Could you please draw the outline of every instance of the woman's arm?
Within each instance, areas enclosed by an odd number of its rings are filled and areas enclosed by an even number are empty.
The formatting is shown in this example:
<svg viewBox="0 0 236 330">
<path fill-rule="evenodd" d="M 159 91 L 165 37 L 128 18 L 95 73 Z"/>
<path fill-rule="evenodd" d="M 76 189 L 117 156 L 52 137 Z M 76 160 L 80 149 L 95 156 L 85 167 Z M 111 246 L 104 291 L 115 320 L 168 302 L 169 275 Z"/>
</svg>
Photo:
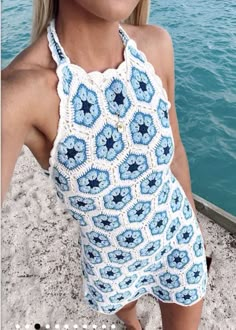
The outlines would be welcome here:
<svg viewBox="0 0 236 330">
<path fill-rule="evenodd" d="M 29 84 L 29 77 L 27 77 L 27 72 L 19 72 L 9 74 L 7 69 L 2 70 L 1 100 L 1 205 L 2 205 L 9 187 L 15 166 L 17 159 L 19 156 L 28 134 L 32 126 L 32 107 L 31 109 L 33 95 L 31 94 L 32 88 Z M 31 85 L 32 87 L 32 80 Z"/>
<path fill-rule="evenodd" d="M 190 202 L 195 214 L 197 214 L 192 194 L 190 172 L 186 152 L 180 136 L 175 104 L 175 83 L 174 60 L 174 53 L 172 40 L 170 35 L 167 31 L 163 29 L 163 40 L 162 44 L 163 50 L 163 56 L 164 60 L 163 63 L 165 74 L 167 81 L 167 90 L 168 98 L 171 103 L 171 107 L 169 110 L 169 117 L 173 135 L 175 146 L 175 150 L 174 157 L 171 164 L 171 170 L 174 175 L 181 185 L 184 191 Z"/>
</svg>

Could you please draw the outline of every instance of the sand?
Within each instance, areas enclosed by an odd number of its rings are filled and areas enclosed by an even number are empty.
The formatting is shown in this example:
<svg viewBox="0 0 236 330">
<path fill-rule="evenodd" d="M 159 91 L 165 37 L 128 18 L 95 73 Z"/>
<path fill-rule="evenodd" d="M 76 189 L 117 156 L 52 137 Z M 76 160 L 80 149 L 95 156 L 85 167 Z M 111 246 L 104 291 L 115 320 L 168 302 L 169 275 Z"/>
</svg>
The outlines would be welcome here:
<svg viewBox="0 0 236 330">
<path fill-rule="evenodd" d="M 59 324 L 62 330 L 66 324 L 72 329 L 74 324 L 78 324 L 78 329 L 83 329 L 83 324 L 87 324 L 87 329 L 103 329 L 102 324 L 106 325 L 106 329 L 112 329 L 112 323 L 115 330 L 126 329 L 116 315 L 107 315 L 94 312 L 83 300 L 81 288 L 82 284 L 82 274 L 80 264 L 79 226 L 77 222 L 63 213 L 63 206 L 57 197 L 51 183 L 42 171 L 39 165 L 28 148 L 24 146 L 20 156 L 17 161 L 10 186 L 2 208 L 1 250 L 2 258 L 2 330 L 9 330 L 16 329 L 17 323 L 23 330 L 28 323 L 33 330 L 36 323 L 40 324 L 42 329 L 47 329 L 46 324 L 50 324 L 50 329 L 55 329 L 55 324 Z M 199 330 L 221 329 L 236 329 L 236 237 L 219 226 L 209 219 L 198 213 L 198 218 L 202 225 L 204 237 L 207 245 L 207 255 L 213 254 L 206 295 Z M 145 330 L 161 329 L 161 320 L 158 302 L 150 294 L 139 298 L 137 305 L 137 312 Z"/>
</svg>

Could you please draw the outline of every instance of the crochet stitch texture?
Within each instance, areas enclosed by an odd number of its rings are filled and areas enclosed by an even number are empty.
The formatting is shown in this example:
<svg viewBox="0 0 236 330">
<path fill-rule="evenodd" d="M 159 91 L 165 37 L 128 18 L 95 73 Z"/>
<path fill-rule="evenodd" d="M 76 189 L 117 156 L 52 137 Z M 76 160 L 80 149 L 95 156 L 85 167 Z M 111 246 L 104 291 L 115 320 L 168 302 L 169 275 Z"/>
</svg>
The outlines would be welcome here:
<svg viewBox="0 0 236 330">
<path fill-rule="evenodd" d="M 170 166 L 174 156 L 174 141 L 169 120 L 169 111 L 171 106 L 161 80 L 143 52 L 139 50 L 135 41 L 129 37 L 124 28 L 119 25 L 119 33 L 124 45 L 124 60 L 116 69 L 110 68 L 103 72 L 93 71 L 88 73 L 81 67 L 70 62 L 57 36 L 54 18 L 47 27 L 49 47 L 57 66 L 56 72 L 58 77 L 57 91 L 60 98 L 60 117 L 57 135 L 50 154 L 48 175 L 54 186 L 58 196 L 68 212 L 80 225 L 81 263 L 83 275 L 83 290 L 85 301 L 92 309 L 105 314 L 114 314 L 126 304 L 148 293 L 165 302 L 174 302 L 180 305 L 189 306 L 200 300 L 206 292 L 207 278 L 206 259 L 203 238 L 194 212 L 182 187 L 171 171 Z"/>
</svg>

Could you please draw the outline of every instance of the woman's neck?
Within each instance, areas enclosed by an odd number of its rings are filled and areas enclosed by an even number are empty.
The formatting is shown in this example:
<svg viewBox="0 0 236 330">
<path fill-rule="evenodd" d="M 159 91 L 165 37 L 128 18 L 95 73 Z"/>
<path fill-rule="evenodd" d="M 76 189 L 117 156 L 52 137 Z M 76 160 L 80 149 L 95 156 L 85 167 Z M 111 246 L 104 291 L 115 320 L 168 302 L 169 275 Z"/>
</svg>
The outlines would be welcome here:
<svg viewBox="0 0 236 330">
<path fill-rule="evenodd" d="M 59 4 L 59 11 L 56 20 L 56 30 L 60 41 L 65 51 L 72 63 L 78 64 L 83 67 L 86 71 L 90 71 L 97 70 L 102 71 L 109 67 L 117 67 L 119 63 L 123 60 L 123 46 L 121 38 L 119 34 L 119 22 L 107 21 L 90 13 L 80 6 L 74 1 L 61 1 Z"/>
</svg>

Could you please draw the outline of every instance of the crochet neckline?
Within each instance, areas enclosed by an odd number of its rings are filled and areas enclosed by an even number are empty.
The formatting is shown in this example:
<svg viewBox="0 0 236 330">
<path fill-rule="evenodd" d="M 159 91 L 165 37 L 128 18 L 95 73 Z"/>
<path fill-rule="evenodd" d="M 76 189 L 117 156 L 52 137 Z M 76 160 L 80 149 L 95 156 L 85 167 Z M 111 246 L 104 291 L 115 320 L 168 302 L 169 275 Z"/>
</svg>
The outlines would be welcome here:
<svg viewBox="0 0 236 330">
<path fill-rule="evenodd" d="M 111 77 L 116 76 L 123 71 L 127 72 L 128 65 L 131 65 L 130 61 L 138 64 L 145 65 L 146 69 L 145 70 L 149 71 L 157 82 L 165 95 L 168 103 L 168 109 L 172 105 L 168 99 L 167 93 L 163 85 L 162 81 L 160 77 L 155 71 L 155 69 L 151 62 L 148 61 L 145 53 L 138 48 L 135 40 L 129 37 L 123 28 L 119 24 L 119 31 L 125 46 L 123 52 L 124 60 L 119 64 L 117 68 L 109 68 L 102 72 L 96 71 L 87 72 L 80 66 L 76 64 L 71 63 L 69 59 L 59 41 L 54 25 L 55 23 L 53 18 L 47 28 L 49 46 L 53 58 L 57 64 L 57 68 L 56 71 L 59 78 L 60 76 L 59 67 L 69 66 L 74 69 L 75 74 L 83 76 L 84 81 L 85 80 L 89 79 L 91 83 L 103 84 L 106 79 Z M 48 169 L 43 169 L 44 173 L 50 176 L 50 173 L 52 169 L 52 161 L 53 153 L 55 150 L 56 144 L 59 138 L 59 133 L 60 119 L 62 115 L 62 110 L 63 104 L 61 99 L 60 106 L 60 115 L 57 132 L 56 136 L 53 142 L 53 146 L 50 152 L 49 161 L 49 165 Z M 141 60 L 135 55 L 136 52 L 140 57 L 141 55 Z M 59 94 L 60 92 L 59 88 L 58 90 Z"/>
<path fill-rule="evenodd" d="M 55 26 L 55 18 L 53 18 L 50 22 L 49 26 L 48 27 L 48 33 L 49 41 L 53 42 L 52 37 L 53 37 L 59 48 L 58 50 L 63 57 L 64 57 L 64 62 L 68 65 L 80 71 L 80 73 L 88 77 L 100 77 L 100 78 L 104 77 L 108 74 L 118 73 L 118 72 L 123 70 L 127 65 L 128 53 L 128 46 L 132 44 L 133 47 L 137 48 L 136 46 L 136 42 L 131 38 L 128 35 L 121 25 L 119 23 L 119 33 L 124 46 L 123 51 L 123 59 L 121 63 L 115 68 L 108 68 L 103 71 L 99 71 L 95 70 L 88 72 L 82 67 L 78 64 L 72 63 L 70 59 L 66 53 L 63 47 L 60 42 Z M 57 58 L 58 54 L 53 53 L 53 57 L 56 61 L 58 65 L 61 64 L 57 62 Z M 51 35 L 50 37 L 50 33 L 51 31 Z"/>
</svg>

